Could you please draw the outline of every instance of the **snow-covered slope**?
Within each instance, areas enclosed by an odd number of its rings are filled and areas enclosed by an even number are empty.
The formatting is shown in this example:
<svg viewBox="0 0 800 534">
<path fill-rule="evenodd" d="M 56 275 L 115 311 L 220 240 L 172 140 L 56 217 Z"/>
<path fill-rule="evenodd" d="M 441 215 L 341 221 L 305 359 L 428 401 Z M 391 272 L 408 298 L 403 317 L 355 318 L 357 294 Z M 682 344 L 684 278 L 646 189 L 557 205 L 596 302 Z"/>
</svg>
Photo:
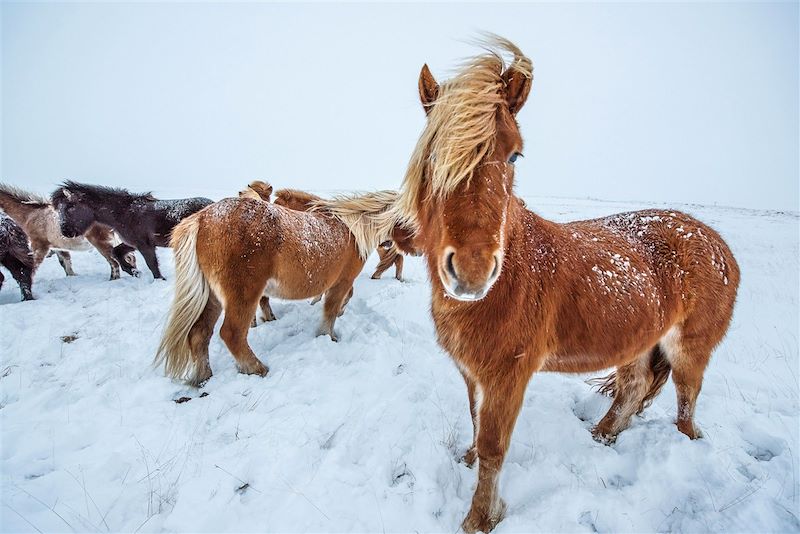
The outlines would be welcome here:
<svg viewBox="0 0 800 534">
<path fill-rule="evenodd" d="M 302 302 L 272 301 L 278 320 L 250 331 L 250 343 L 272 370 L 266 379 L 236 374 L 233 360 L 216 334 L 210 347 L 214 378 L 200 391 L 169 380 L 150 366 L 172 295 L 172 283 L 143 278 L 109 282 L 107 264 L 93 252 L 73 255 L 77 277 L 66 278 L 54 257 L 45 261 L 35 280 L 36 301 L 20 303 L 18 289 L 10 277 L 0 293 L 0 422 L 2 426 L 2 502 L 0 528 L 4 531 L 176 531 L 455 532 L 468 507 L 477 474 L 457 461 L 472 435 L 465 388 L 457 369 L 436 344 L 430 318 L 428 277 L 420 258 L 406 259 L 406 283 L 395 282 L 389 270 L 379 282 L 368 279 L 377 260 L 374 254 L 356 282 L 354 297 L 337 325 L 341 342 L 314 336 L 322 308 Z M 545 531 L 798 531 L 798 215 L 675 205 L 717 228 L 728 240 L 742 268 L 742 283 L 733 325 L 711 362 L 698 403 L 697 420 L 706 438 L 692 442 L 674 428 L 675 392 L 670 383 L 647 411 L 610 447 L 593 442 L 589 430 L 611 403 L 584 384 L 586 376 L 536 375 L 531 381 L 501 477 L 501 491 L 510 508 L 496 532 Z M 628 204 L 528 198 L 528 206 L 556 220 L 592 217 L 645 206 Z M 171 252 L 159 250 L 167 279 L 173 275 Z"/>
</svg>

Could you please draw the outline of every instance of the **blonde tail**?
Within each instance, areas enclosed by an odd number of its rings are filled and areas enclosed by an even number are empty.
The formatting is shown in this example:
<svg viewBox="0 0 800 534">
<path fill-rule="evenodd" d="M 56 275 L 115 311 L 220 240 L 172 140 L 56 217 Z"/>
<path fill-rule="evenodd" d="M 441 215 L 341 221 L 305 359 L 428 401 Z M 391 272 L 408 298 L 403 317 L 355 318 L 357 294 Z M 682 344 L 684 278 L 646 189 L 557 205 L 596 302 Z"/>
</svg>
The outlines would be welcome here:
<svg viewBox="0 0 800 534">
<path fill-rule="evenodd" d="M 175 258 L 175 293 L 166 327 L 153 364 L 159 366 L 164 362 L 166 374 L 173 378 L 181 379 L 186 377 L 187 373 L 195 367 L 189 342 L 189 332 L 202 313 L 209 299 L 210 289 L 208 282 L 199 265 L 196 248 L 199 218 L 195 214 L 181 221 L 172 231 L 171 243 Z"/>
</svg>

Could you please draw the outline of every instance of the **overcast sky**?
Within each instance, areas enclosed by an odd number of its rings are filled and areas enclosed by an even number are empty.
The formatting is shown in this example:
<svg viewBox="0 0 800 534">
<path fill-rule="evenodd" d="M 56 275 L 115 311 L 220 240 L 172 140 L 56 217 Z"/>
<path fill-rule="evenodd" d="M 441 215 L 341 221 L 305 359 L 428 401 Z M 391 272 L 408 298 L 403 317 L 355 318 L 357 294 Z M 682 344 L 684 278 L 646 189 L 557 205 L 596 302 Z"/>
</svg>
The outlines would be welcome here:
<svg viewBox="0 0 800 534">
<path fill-rule="evenodd" d="M 448 77 L 461 59 L 476 52 L 466 41 L 484 29 L 509 37 L 534 61 L 535 78 L 529 102 L 518 116 L 526 147 L 517 167 L 517 192 L 529 195 L 710 203 L 748 207 L 798 210 L 799 159 L 798 108 L 798 4 L 632 4 L 303 4 L 19 4 L 2 2 L 2 150 L 0 179 L 46 193 L 65 178 L 160 192 L 238 191 L 250 179 L 266 179 L 278 187 L 351 190 L 396 188 L 402 180 L 409 157 L 425 121 L 416 91 L 419 69 L 426 61 L 440 80 Z"/>
</svg>

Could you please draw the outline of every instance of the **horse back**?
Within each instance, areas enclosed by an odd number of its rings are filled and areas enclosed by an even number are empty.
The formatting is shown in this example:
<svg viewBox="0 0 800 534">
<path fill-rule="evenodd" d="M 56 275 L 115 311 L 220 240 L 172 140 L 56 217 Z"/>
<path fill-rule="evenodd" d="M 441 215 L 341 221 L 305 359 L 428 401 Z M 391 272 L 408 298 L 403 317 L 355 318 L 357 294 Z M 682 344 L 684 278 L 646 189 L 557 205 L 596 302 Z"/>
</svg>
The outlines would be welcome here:
<svg viewBox="0 0 800 534">
<path fill-rule="evenodd" d="M 200 218 L 197 246 L 198 259 L 204 272 L 209 278 L 236 277 L 246 276 L 260 278 L 272 296 L 290 299 L 308 298 L 320 294 L 344 276 L 355 276 L 363 265 L 347 227 L 337 219 L 322 213 L 301 212 L 248 198 L 229 198 L 208 206 L 195 215 Z"/>
</svg>

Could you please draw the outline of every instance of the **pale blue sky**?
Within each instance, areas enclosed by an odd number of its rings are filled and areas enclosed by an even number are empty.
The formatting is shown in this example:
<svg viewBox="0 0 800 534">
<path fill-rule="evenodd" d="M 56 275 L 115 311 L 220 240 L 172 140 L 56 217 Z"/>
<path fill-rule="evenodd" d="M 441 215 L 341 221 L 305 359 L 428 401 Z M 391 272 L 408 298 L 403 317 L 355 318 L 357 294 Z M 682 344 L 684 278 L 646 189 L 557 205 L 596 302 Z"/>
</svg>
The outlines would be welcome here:
<svg viewBox="0 0 800 534">
<path fill-rule="evenodd" d="M 518 117 L 527 148 L 517 167 L 517 191 L 526 195 L 711 203 L 749 207 L 798 210 L 798 146 L 798 4 L 643 4 L 340 4 L 26 3 L 2 3 L 2 180 L 45 192 L 63 178 L 166 192 L 238 189 L 253 178 L 269 179 L 277 187 L 360 190 L 398 187 L 425 119 L 417 98 L 417 76 L 424 61 L 441 80 L 475 49 L 464 42 L 481 30 L 493 31 L 514 40 L 534 60 L 535 80 L 529 102 Z"/>
</svg>

